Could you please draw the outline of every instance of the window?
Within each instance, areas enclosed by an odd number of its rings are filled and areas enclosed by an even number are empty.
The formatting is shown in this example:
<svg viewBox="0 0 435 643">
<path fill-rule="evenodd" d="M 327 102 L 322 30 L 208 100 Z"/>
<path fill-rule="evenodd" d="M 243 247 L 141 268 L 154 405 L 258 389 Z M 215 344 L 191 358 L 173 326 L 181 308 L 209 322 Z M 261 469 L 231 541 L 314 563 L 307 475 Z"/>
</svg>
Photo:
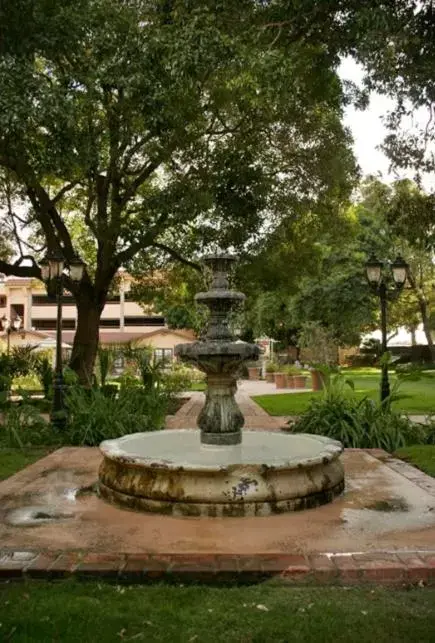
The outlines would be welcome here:
<svg viewBox="0 0 435 643">
<path fill-rule="evenodd" d="M 172 362 L 173 356 L 173 350 L 170 348 L 164 348 L 162 349 L 155 349 L 154 352 L 154 359 L 155 363 L 167 362 L 168 363 Z"/>
<path fill-rule="evenodd" d="M 50 297 L 47 295 L 32 295 L 32 305 L 50 305 L 52 306 L 56 304 L 56 298 Z M 62 298 L 62 303 L 67 304 L 74 305 L 75 301 L 73 296 L 64 294 Z"/>
<path fill-rule="evenodd" d="M 101 328 L 118 328 L 119 330 L 120 325 L 120 321 L 118 317 L 118 319 L 114 319 L 106 318 L 107 319 L 102 318 L 101 320 L 100 318 L 100 324 L 99 324 Z"/>
<path fill-rule="evenodd" d="M 37 330 L 56 330 L 56 319 L 32 319 L 32 326 Z M 75 330 L 75 319 L 62 319 L 62 330 Z"/>
<path fill-rule="evenodd" d="M 125 326 L 164 326 L 164 317 L 156 316 L 126 316 L 124 320 Z"/>
<path fill-rule="evenodd" d="M 0 295 L 0 307 L 6 307 L 7 303 L 7 299 L 5 295 Z"/>
<path fill-rule="evenodd" d="M 12 320 L 13 320 L 17 317 L 21 317 L 21 325 L 23 325 L 24 321 L 24 314 L 25 310 L 23 304 L 11 304 L 10 311 L 10 315 Z"/>
</svg>

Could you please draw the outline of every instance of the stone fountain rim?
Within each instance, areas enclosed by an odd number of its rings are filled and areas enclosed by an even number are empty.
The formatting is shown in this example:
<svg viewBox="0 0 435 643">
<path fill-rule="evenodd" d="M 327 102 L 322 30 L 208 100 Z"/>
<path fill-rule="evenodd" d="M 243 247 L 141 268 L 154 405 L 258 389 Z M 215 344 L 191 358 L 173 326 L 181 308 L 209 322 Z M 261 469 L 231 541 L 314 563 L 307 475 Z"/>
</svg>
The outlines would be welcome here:
<svg viewBox="0 0 435 643">
<path fill-rule="evenodd" d="M 297 437 L 308 438 L 324 446 L 314 457 L 302 458 L 293 461 L 289 460 L 281 463 L 273 463 L 245 462 L 222 464 L 193 464 L 181 460 L 177 462 L 156 457 L 135 456 L 119 447 L 119 443 L 125 442 L 132 438 L 140 437 L 151 440 L 156 435 L 160 436 L 165 435 L 169 441 L 174 433 L 189 435 L 200 432 L 189 429 L 179 429 L 179 430 L 143 432 L 138 432 L 102 442 L 99 446 L 100 450 L 104 457 L 119 463 L 141 467 L 172 471 L 214 472 L 219 473 L 252 468 L 258 469 L 263 468 L 273 471 L 282 471 L 311 468 L 321 464 L 325 465 L 338 458 L 343 451 L 343 446 L 341 442 L 325 436 L 312 434 L 302 433 L 291 435 L 279 433 L 263 433 L 265 440 L 291 440 Z M 245 438 L 250 435 L 258 435 L 258 431 L 242 431 Z M 222 448 L 237 449 L 237 447 L 224 447 Z"/>
</svg>

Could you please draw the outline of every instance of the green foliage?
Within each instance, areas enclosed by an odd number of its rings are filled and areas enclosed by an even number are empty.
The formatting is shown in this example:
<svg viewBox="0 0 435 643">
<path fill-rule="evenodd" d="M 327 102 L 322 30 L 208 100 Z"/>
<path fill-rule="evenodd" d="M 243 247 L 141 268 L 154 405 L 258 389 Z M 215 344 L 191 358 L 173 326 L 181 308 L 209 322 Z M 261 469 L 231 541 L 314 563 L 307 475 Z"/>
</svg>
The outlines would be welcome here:
<svg viewBox="0 0 435 643">
<path fill-rule="evenodd" d="M 435 416 L 431 415 L 426 418 L 425 430 L 426 432 L 426 443 L 431 445 L 435 445 Z"/>
<path fill-rule="evenodd" d="M 194 298 L 197 292 L 204 289 L 204 279 L 202 273 L 188 266 L 166 266 L 164 272 L 153 270 L 151 266 L 138 259 L 133 265 L 132 272 L 136 280 L 132 288 L 132 296 L 148 311 L 150 307 L 163 315 L 169 328 L 180 329 L 193 329 L 199 334 L 203 330 L 207 317 L 207 308 L 197 305 Z"/>
<path fill-rule="evenodd" d="M 338 359 L 338 342 L 333 331 L 320 323 L 315 321 L 310 321 L 303 324 L 299 333 L 298 344 L 301 349 L 306 349 L 309 361 L 316 364 L 316 368 L 320 365 L 328 366 L 337 363 Z"/>
<path fill-rule="evenodd" d="M 27 376 L 32 370 L 34 362 L 34 355 L 31 347 L 23 346 L 25 347 L 12 347 L 8 355 L 6 352 L 0 353 L 0 395 L 5 398 L 10 390 L 14 377 Z"/>
<path fill-rule="evenodd" d="M 113 364 L 115 355 L 113 349 L 107 347 L 99 346 L 97 356 L 97 367 L 99 382 L 102 388 L 104 387 L 107 379 L 110 374 Z"/>
<path fill-rule="evenodd" d="M 193 382 L 196 381 L 200 381 L 197 375 L 194 375 L 194 369 L 178 363 L 175 363 L 170 366 L 172 367 L 164 372 L 162 380 L 162 385 L 168 393 L 174 394 L 190 390 Z"/>
<path fill-rule="evenodd" d="M 2 410 L 3 418 L 0 427 L 0 445 L 8 447 L 16 447 L 37 446 L 54 442 L 50 427 L 40 414 L 40 410 L 31 404 L 29 400 L 25 401 L 20 404 L 12 404 Z"/>
<path fill-rule="evenodd" d="M 94 365 L 96 341 L 81 342 L 85 330 L 97 340 L 99 318 L 118 268 L 139 258 L 143 265 L 149 262 L 160 267 L 181 256 L 187 262 L 205 250 L 219 246 L 243 249 L 260 238 L 259 230 L 273 229 L 285 217 L 293 222 L 302 202 L 306 210 L 338 202 L 352 190 L 355 168 L 350 136 L 340 120 L 348 96 L 337 75 L 336 8 L 310 9 L 310 22 L 297 4 L 287 6 L 283 33 L 268 25 L 283 8 L 272 3 L 222 1 L 166 2 L 95 0 L 61 3 L 21 1 L 28 10 L 6 12 L 1 24 L 5 35 L 0 54 L 0 166 L 12 175 L 19 192 L 25 196 L 25 207 L 19 216 L 42 244 L 61 251 L 69 262 L 78 251 L 90 262 L 80 286 L 66 282 L 78 304 L 78 325 L 71 362 L 83 382 L 89 381 Z M 38 265 L 21 266 L 0 263 L 3 273 L 40 278 Z M 176 304 L 167 307 L 173 324 L 196 323 Z M 22 32 L 22 15 L 26 16 L 26 44 L 10 36 Z"/>
<path fill-rule="evenodd" d="M 38 378 L 44 392 L 44 395 L 47 399 L 51 397 L 52 388 L 53 384 L 53 371 L 51 363 L 51 359 L 47 356 L 40 354 L 36 354 L 35 357 L 33 368 Z"/>
<path fill-rule="evenodd" d="M 279 368 L 279 364 L 275 362 L 271 361 L 268 361 L 266 365 L 266 372 L 269 373 L 273 373 L 277 372 Z"/>
<path fill-rule="evenodd" d="M 297 375 L 302 375 L 302 370 L 299 368 L 293 365 L 288 365 L 282 368 L 283 372 L 290 376 Z"/>
<path fill-rule="evenodd" d="M 297 432 L 310 433 L 329 436 L 342 442 L 345 447 L 356 448 L 382 448 L 391 453 L 404 445 L 425 442 L 425 434 L 423 429 L 392 409 L 391 404 L 397 397 L 395 389 L 390 397 L 382 403 L 376 402 L 366 397 L 360 400 L 352 396 L 343 394 L 345 387 L 349 385 L 353 386 L 352 382 L 344 379 L 342 374 L 332 376 L 326 381 L 323 395 L 318 399 L 312 399 L 308 409 L 300 417 L 293 426 L 293 430 Z"/>
<path fill-rule="evenodd" d="M 116 438 L 129 433 L 142 432 L 162 429 L 169 402 L 169 395 L 156 389 L 145 389 L 140 386 L 121 386 L 117 396 L 108 396 L 100 389 L 96 388 L 88 389 L 78 386 L 74 386 L 69 388 L 66 394 L 66 401 L 68 409 L 68 422 L 63 439 L 66 444 L 82 446 L 98 446 L 102 440 Z"/>
</svg>

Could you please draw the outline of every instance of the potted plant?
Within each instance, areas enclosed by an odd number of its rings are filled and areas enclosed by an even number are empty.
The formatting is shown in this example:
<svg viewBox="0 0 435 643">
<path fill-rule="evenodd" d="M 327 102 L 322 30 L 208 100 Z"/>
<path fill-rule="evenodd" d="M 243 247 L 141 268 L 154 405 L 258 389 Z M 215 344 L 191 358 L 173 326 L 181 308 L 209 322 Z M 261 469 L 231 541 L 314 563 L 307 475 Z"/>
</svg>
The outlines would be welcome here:
<svg viewBox="0 0 435 643">
<path fill-rule="evenodd" d="M 248 375 L 248 379 L 251 380 L 259 380 L 261 375 L 261 369 L 259 366 L 251 364 L 247 366 Z"/>
<path fill-rule="evenodd" d="M 274 375 L 275 373 L 278 369 L 278 365 L 274 362 L 271 361 L 267 363 L 266 367 L 266 371 L 265 378 L 267 382 L 272 383 L 274 382 Z"/>
<path fill-rule="evenodd" d="M 325 389 L 325 383 L 327 376 L 327 372 L 329 369 L 328 365 L 322 364 L 313 364 L 310 369 L 312 388 L 313 391 L 319 391 Z"/>
<path fill-rule="evenodd" d="M 294 389 L 295 388 L 300 389 L 300 388 L 304 389 L 306 386 L 306 382 L 308 378 L 304 371 L 300 370 L 299 368 L 299 372 L 293 376 Z"/>
<path fill-rule="evenodd" d="M 277 365 L 277 369 L 274 373 L 274 380 L 276 387 L 276 388 L 280 389 L 283 388 L 287 388 L 287 375 L 285 371 L 285 367 L 284 367 Z"/>
<path fill-rule="evenodd" d="M 287 386 L 289 388 L 295 388 L 295 379 L 298 375 L 300 371 L 300 369 L 293 365 L 288 365 L 285 370 L 286 374 Z"/>
</svg>

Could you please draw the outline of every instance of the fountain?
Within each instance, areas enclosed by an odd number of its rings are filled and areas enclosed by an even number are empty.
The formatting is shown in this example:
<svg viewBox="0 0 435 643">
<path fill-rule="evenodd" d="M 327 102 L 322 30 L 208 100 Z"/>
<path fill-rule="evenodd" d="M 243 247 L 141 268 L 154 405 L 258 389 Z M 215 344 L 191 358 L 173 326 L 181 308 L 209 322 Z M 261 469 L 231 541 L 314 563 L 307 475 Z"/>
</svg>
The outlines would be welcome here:
<svg viewBox="0 0 435 643">
<path fill-rule="evenodd" d="M 342 450 L 342 444 L 324 436 L 253 431 L 242 431 L 244 419 L 236 401 L 237 377 L 244 362 L 258 359 L 260 349 L 255 345 L 235 341 L 229 326 L 229 313 L 246 298 L 243 294 L 229 289 L 228 275 L 235 258 L 227 253 L 206 257 L 204 261 L 212 271 L 213 278 L 210 290 L 196 295 L 196 300 L 210 308 L 210 319 L 205 339 L 176 347 L 176 355 L 183 361 L 194 364 L 207 374 L 206 401 L 198 419 L 199 429 L 158 431 L 134 434 L 102 442 L 100 448 L 104 457 L 99 472 L 99 494 L 107 500 L 135 510 L 182 516 L 262 516 L 313 507 L 329 502 L 344 489 L 344 471 L 339 457 Z"/>
</svg>

